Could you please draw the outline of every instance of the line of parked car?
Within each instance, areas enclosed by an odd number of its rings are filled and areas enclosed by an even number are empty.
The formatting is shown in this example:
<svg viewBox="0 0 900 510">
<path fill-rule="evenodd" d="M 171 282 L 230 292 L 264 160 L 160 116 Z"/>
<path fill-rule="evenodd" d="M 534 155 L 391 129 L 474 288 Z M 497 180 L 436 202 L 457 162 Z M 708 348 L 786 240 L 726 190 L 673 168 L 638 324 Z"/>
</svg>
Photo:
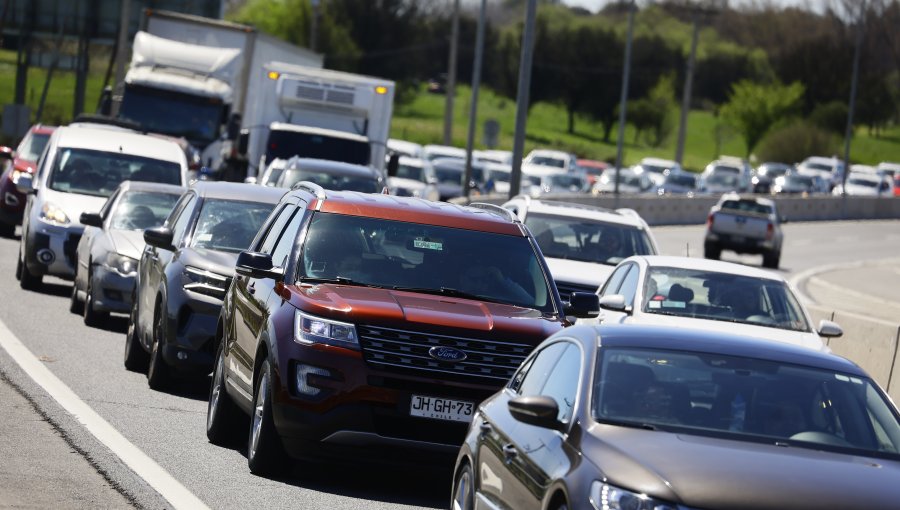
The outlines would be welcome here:
<svg viewBox="0 0 900 510">
<path fill-rule="evenodd" d="M 151 389 L 180 385 L 182 375 L 212 373 L 206 423 L 207 439 L 222 446 L 246 444 L 249 470 L 266 476 L 287 472 L 288 462 L 337 457 L 363 462 L 455 459 L 451 508 L 891 508 L 900 496 L 900 414 L 885 392 L 855 364 L 831 354 L 822 339 L 842 335 L 839 325 L 822 320 L 817 327 L 780 274 L 730 263 L 660 255 L 649 226 L 631 209 L 614 210 L 543 200 L 527 192 L 500 206 L 474 203 L 464 207 L 431 199 L 440 194 L 441 157 L 395 158 L 387 178 L 415 181 L 409 193 L 379 194 L 385 179 L 368 168 L 294 157 L 272 163 L 257 183 L 190 182 L 184 153 L 174 142 L 116 127 L 81 123 L 54 130 L 32 173 L 20 173 L 15 186 L 26 197 L 17 275 L 23 289 L 36 290 L 47 274 L 74 280 L 70 310 L 83 313 L 86 325 L 101 325 L 109 313 L 128 313 L 124 368 L 145 373 Z M 718 209 L 761 216 L 760 201 L 729 195 Z M 722 232 L 705 242 L 743 241 L 743 248 L 757 241 Z M 767 225 L 759 246 L 772 250 L 776 237 Z M 546 164 L 552 153 L 535 153 L 529 164 Z"/>
</svg>

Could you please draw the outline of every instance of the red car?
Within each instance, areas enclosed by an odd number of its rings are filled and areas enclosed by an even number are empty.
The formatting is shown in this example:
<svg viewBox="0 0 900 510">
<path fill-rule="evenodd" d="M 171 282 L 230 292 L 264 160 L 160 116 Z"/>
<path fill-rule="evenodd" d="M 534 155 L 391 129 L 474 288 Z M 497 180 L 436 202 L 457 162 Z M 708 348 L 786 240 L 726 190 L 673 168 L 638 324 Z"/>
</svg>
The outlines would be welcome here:
<svg viewBox="0 0 900 510">
<path fill-rule="evenodd" d="M 602 174 L 605 169 L 609 168 L 609 164 L 602 161 L 591 160 L 587 159 L 578 159 L 576 162 L 576 169 L 586 174 L 589 183 L 592 185 L 596 182 L 597 178 Z"/>
<path fill-rule="evenodd" d="M 34 173 L 37 162 L 56 126 L 44 126 L 39 124 L 31 127 L 14 151 L 7 147 L 0 147 L 0 154 L 12 160 L 12 165 L 7 165 L 0 179 L 0 234 L 5 237 L 11 237 L 14 233 L 16 225 L 20 225 L 22 221 L 26 197 L 15 188 L 21 173 Z"/>
</svg>

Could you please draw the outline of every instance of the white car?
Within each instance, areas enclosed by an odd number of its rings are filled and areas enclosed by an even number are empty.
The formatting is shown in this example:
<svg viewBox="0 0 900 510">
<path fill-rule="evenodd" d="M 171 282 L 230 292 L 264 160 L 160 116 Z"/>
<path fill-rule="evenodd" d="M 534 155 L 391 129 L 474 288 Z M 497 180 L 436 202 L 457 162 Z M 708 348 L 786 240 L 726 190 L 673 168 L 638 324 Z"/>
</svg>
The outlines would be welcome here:
<svg viewBox="0 0 900 510">
<path fill-rule="evenodd" d="M 852 196 L 889 197 L 893 196 L 893 185 L 889 176 L 882 172 L 876 170 L 872 167 L 866 167 L 869 169 L 855 169 L 851 167 L 851 171 L 847 176 L 846 183 L 837 185 L 833 190 L 833 194 L 838 195 L 845 194 Z"/>
<path fill-rule="evenodd" d="M 35 175 L 21 177 L 16 187 L 28 196 L 24 216 L 16 275 L 23 289 L 36 289 L 46 274 L 70 279 L 75 275 L 76 249 L 84 230 L 79 218 L 82 213 L 98 211 L 122 181 L 131 180 L 186 186 L 188 166 L 186 154 L 176 142 L 156 136 L 144 135 L 130 130 L 82 124 L 63 127 L 54 132 L 38 163 Z"/>
<path fill-rule="evenodd" d="M 807 158 L 797 165 L 797 170 L 800 174 L 818 176 L 826 180 L 832 188 L 841 181 L 845 170 L 843 161 L 835 157 L 828 157 L 812 156 Z"/>
<path fill-rule="evenodd" d="M 738 158 L 722 157 L 709 163 L 700 176 L 698 186 L 701 192 L 709 193 L 748 192 L 752 191 L 752 170 L 749 163 Z"/>
<path fill-rule="evenodd" d="M 424 150 L 422 145 L 420 144 L 408 141 L 390 138 L 387 143 L 388 152 L 398 153 L 401 156 L 405 156 L 413 158 L 424 158 Z"/>
<path fill-rule="evenodd" d="M 387 182 L 390 193 L 397 196 L 409 196 L 427 199 L 433 201 L 438 201 L 440 197 L 437 185 L 437 180 L 434 170 L 428 161 L 422 159 L 400 156 L 396 174 L 388 177 Z"/>
<path fill-rule="evenodd" d="M 680 172 L 683 170 L 680 164 L 673 160 L 662 159 L 658 158 L 647 157 L 642 159 L 639 164 L 634 167 L 635 171 L 639 173 L 646 173 L 649 178 L 653 181 L 654 185 L 659 186 L 663 185 L 666 176 L 671 172 Z"/>
<path fill-rule="evenodd" d="M 572 292 L 596 292 L 612 272 L 615 265 L 624 259 L 633 255 L 649 255 L 658 253 L 658 246 L 645 221 L 632 209 L 613 210 L 573 203 L 538 200 L 521 194 L 501 206 L 512 211 L 531 231 L 543 254 L 562 298 L 565 302 Z"/>
<path fill-rule="evenodd" d="M 473 152 L 473 158 L 486 164 L 493 163 L 498 164 L 511 165 L 512 161 L 512 152 L 504 150 L 478 150 Z"/>
<path fill-rule="evenodd" d="M 630 168 L 619 168 L 618 183 L 619 183 L 618 190 L 620 194 L 638 194 L 652 191 L 654 187 L 653 181 L 649 177 L 646 172 L 638 172 Z M 608 168 L 595 182 L 591 191 L 595 194 L 607 194 L 615 192 L 616 172 L 615 168 Z"/>
<path fill-rule="evenodd" d="M 530 152 L 523 160 L 523 169 L 528 168 L 539 168 L 541 167 L 554 169 L 559 172 L 566 172 L 573 171 L 576 167 L 577 156 L 567 152 L 555 150 L 535 149 Z"/>
<path fill-rule="evenodd" d="M 779 274 L 738 264 L 694 258 L 662 256 L 635 256 L 621 262 L 599 292 L 601 309 L 601 317 L 577 321 L 588 323 L 592 322 L 667 325 L 723 331 L 793 344 L 825 352 L 830 351 L 821 338 L 842 336 L 843 331 L 837 324 L 823 319 L 815 330 L 810 315 L 795 296 L 789 284 Z"/>
<path fill-rule="evenodd" d="M 466 158 L 466 149 L 450 146 L 429 144 L 423 147 L 423 159 L 432 162 L 437 159 L 442 158 L 449 158 L 465 160 Z"/>
</svg>

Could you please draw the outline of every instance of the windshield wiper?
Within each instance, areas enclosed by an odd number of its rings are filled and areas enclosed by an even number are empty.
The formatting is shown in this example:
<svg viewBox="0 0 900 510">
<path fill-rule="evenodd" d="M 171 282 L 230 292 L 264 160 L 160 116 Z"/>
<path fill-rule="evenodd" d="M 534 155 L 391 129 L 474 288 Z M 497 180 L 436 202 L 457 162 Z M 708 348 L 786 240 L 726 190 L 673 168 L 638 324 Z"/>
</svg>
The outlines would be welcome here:
<svg viewBox="0 0 900 510">
<path fill-rule="evenodd" d="M 649 423 L 643 422 L 634 422 L 625 420 L 609 419 L 606 418 L 597 420 L 599 423 L 603 423 L 612 425 L 649 430 L 657 431 L 657 426 Z"/>
<path fill-rule="evenodd" d="M 491 298 L 462 291 L 454 288 L 446 287 L 435 288 L 425 287 L 415 287 L 393 286 L 393 290 L 424 293 L 449 296 L 475 300 L 490 301 L 495 302 Z"/>
<path fill-rule="evenodd" d="M 339 276 L 326 278 L 324 277 L 315 277 L 301 276 L 298 280 L 302 283 L 321 283 L 336 284 L 352 286 L 374 287 L 377 288 L 381 286 L 362 282 L 358 282 L 346 277 Z"/>
</svg>

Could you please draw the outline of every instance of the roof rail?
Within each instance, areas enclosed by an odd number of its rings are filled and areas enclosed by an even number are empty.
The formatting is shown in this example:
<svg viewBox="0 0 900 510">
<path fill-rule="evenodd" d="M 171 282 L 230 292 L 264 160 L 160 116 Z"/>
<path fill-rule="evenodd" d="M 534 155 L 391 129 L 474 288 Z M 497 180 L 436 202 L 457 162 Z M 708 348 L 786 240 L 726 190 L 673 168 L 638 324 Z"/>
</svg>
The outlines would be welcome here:
<svg viewBox="0 0 900 510">
<path fill-rule="evenodd" d="M 121 118 L 98 114 L 85 113 L 81 113 L 74 118 L 71 122 L 72 124 L 79 123 L 88 123 L 114 126 L 133 130 L 139 132 L 146 132 L 139 123 L 128 119 Z"/>
<path fill-rule="evenodd" d="M 302 190 L 307 191 L 315 195 L 317 199 L 323 200 L 327 198 L 327 196 L 324 188 L 317 184 L 312 182 L 306 181 L 300 181 L 292 185 L 291 190 Z"/>
<path fill-rule="evenodd" d="M 489 203 L 479 202 L 472 202 L 467 206 L 486 211 L 497 215 L 501 215 L 505 218 L 512 222 L 517 223 L 519 222 L 518 218 L 513 212 L 498 205 Z"/>
</svg>

